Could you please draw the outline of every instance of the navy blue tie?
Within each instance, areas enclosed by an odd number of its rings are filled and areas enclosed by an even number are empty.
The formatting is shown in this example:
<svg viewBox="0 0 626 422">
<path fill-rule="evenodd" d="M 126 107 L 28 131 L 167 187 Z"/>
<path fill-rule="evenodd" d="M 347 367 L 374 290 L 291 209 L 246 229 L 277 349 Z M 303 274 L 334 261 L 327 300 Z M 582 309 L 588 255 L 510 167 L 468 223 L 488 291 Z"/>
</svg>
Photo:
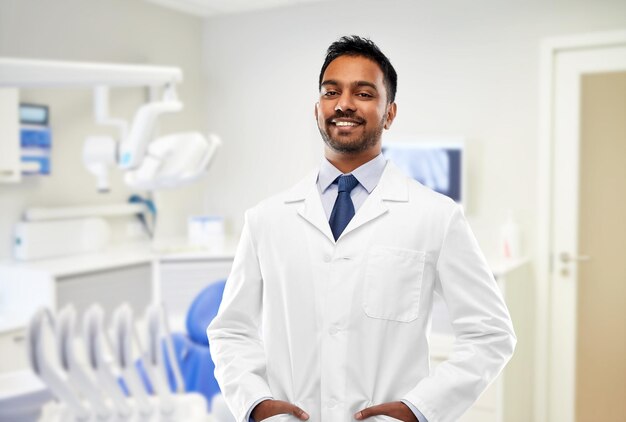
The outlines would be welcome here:
<svg viewBox="0 0 626 422">
<path fill-rule="evenodd" d="M 331 214 L 329 222 L 335 240 L 337 240 L 354 215 L 355 211 L 353 203 L 350 196 L 350 192 L 356 187 L 359 182 L 352 174 L 339 176 L 335 181 L 338 185 L 338 195 Z"/>
</svg>

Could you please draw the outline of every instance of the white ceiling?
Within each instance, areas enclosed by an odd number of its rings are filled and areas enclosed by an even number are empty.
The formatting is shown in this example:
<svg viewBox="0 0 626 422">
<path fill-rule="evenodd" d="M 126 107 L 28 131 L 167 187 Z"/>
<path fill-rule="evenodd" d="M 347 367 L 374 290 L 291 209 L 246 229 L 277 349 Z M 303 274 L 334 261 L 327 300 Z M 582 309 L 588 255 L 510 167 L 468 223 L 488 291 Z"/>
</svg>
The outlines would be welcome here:
<svg viewBox="0 0 626 422">
<path fill-rule="evenodd" d="M 182 12 L 204 17 L 245 12 L 248 11 L 268 9 L 307 3 L 330 1 L 331 0 L 145 0 L 145 1 Z"/>
</svg>

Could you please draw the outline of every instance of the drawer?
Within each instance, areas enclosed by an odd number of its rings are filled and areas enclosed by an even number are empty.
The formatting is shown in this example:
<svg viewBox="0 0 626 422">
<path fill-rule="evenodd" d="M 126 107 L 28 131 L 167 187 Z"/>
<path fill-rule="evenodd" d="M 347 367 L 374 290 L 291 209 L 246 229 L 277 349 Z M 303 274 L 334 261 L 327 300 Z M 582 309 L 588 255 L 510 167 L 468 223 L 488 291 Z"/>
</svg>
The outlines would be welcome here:
<svg viewBox="0 0 626 422">
<path fill-rule="evenodd" d="M 147 306 L 151 303 L 152 293 L 152 268 L 150 264 L 140 264 L 69 276 L 58 277 L 56 281 L 57 291 L 57 310 L 68 304 L 74 304 L 80 319 L 85 310 L 94 303 L 99 303 L 108 315 L 123 303 L 128 303 L 134 311 L 136 317 L 142 316 Z"/>
<path fill-rule="evenodd" d="M 4 373 L 28 368 L 29 366 L 27 356 L 26 335 L 27 335 L 25 327 L 24 329 L 13 330 L 0 334 L 0 373 Z"/>
</svg>

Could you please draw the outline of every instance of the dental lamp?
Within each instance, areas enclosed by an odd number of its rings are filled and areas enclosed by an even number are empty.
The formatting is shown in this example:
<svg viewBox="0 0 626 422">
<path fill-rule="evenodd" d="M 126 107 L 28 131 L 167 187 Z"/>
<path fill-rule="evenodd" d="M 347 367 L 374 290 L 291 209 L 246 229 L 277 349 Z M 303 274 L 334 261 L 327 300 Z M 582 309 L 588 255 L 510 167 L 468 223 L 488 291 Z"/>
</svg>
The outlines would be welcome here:
<svg viewBox="0 0 626 422">
<path fill-rule="evenodd" d="M 198 132 L 177 133 L 154 138 L 155 127 L 162 114 L 180 112 L 184 105 L 177 99 L 174 85 L 168 85 L 164 90 L 163 99 L 144 104 L 136 111 L 129 130 L 122 120 L 110 118 L 108 114 L 108 88 L 100 86 L 94 90 L 94 108 L 97 122 L 104 125 L 114 125 L 120 129 L 121 140 L 117 143 L 112 137 L 91 136 L 86 139 L 83 151 L 83 161 L 88 170 L 96 176 L 98 191 L 108 191 L 108 170 L 115 165 L 126 172 L 124 179 L 127 185 L 135 189 L 150 190 L 173 188 L 191 183 L 199 178 L 208 167 L 216 151 L 221 145 L 220 139 L 215 135 L 210 135 L 208 139 Z"/>
<path fill-rule="evenodd" d="M 179 68 L 155 66 L 126 65 L 102 63 L 88 63 L 5 58 L 0 58 L 0 87 L 81 87 L 94 88 L 94 116 L 97 124 L 116 127 L 119 131 L 119 140 L 109 136 L 87 136 L 83 149 L 83 161 L 87 169 L 96 176 L 98 190 L 104 192 L 109 189 L 108 175 L 111 168 L 116 167 L 126 172 L 125 181 L 132 189 L 151 190 L 177 187 L 191 183 L 202 176 L 210 164 L 221 142 L 217 136 L 211 135 L 207 138 L 198 132 L 178 133 L 156 138 L 153 134 L 161 114 L 180 112 L 183 106 L 176 96 L 176 84 L 182 82 L 182 72 Z M 109 117 L 109 88 L 114 87 L 130 87 L 134 86 L 147 87 L 152 93 L 162 89 L 163 94 L 161 100 L 148 102 L 139 107 L 129 125 L 125 120 Z"/>
</svg>

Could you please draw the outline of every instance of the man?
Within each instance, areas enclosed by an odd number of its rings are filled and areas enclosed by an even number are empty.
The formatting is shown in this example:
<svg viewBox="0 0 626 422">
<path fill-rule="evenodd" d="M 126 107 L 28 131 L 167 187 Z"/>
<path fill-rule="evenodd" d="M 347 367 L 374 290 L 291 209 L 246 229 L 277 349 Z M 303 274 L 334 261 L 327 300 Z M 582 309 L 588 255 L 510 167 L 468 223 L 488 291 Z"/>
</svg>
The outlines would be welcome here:
<svg viewBox="0 0 626 422">
<path fill-rule="evenodd" d="M 218 315 L 207 329 L 217 379 L 227 404 L 239 422 L 284 421 L 342 422 L 354 420 L 451 421 L 458 419 L 501 370 L 513 352 L 515 338 L 508 312 L 486 263 L 460 209 L 453 201 L 428 189 L 404 175 L 381 155 L 381 133 L 390 127 L 396 115 L 396 73 L 388 59 L 372 41 L 354 36 L 344 37 L 330 46 L 319 79 L 320 98 L 314 109 L 317 123 L 326 147 L 320 168 L 289 191 L 264 201 L 247 212 L 240 243 Z M 427 336 L 429 325 L 434 291 L 444 296 L 457 340 L 450 358 L 430 373 Z"/>
</svg>

